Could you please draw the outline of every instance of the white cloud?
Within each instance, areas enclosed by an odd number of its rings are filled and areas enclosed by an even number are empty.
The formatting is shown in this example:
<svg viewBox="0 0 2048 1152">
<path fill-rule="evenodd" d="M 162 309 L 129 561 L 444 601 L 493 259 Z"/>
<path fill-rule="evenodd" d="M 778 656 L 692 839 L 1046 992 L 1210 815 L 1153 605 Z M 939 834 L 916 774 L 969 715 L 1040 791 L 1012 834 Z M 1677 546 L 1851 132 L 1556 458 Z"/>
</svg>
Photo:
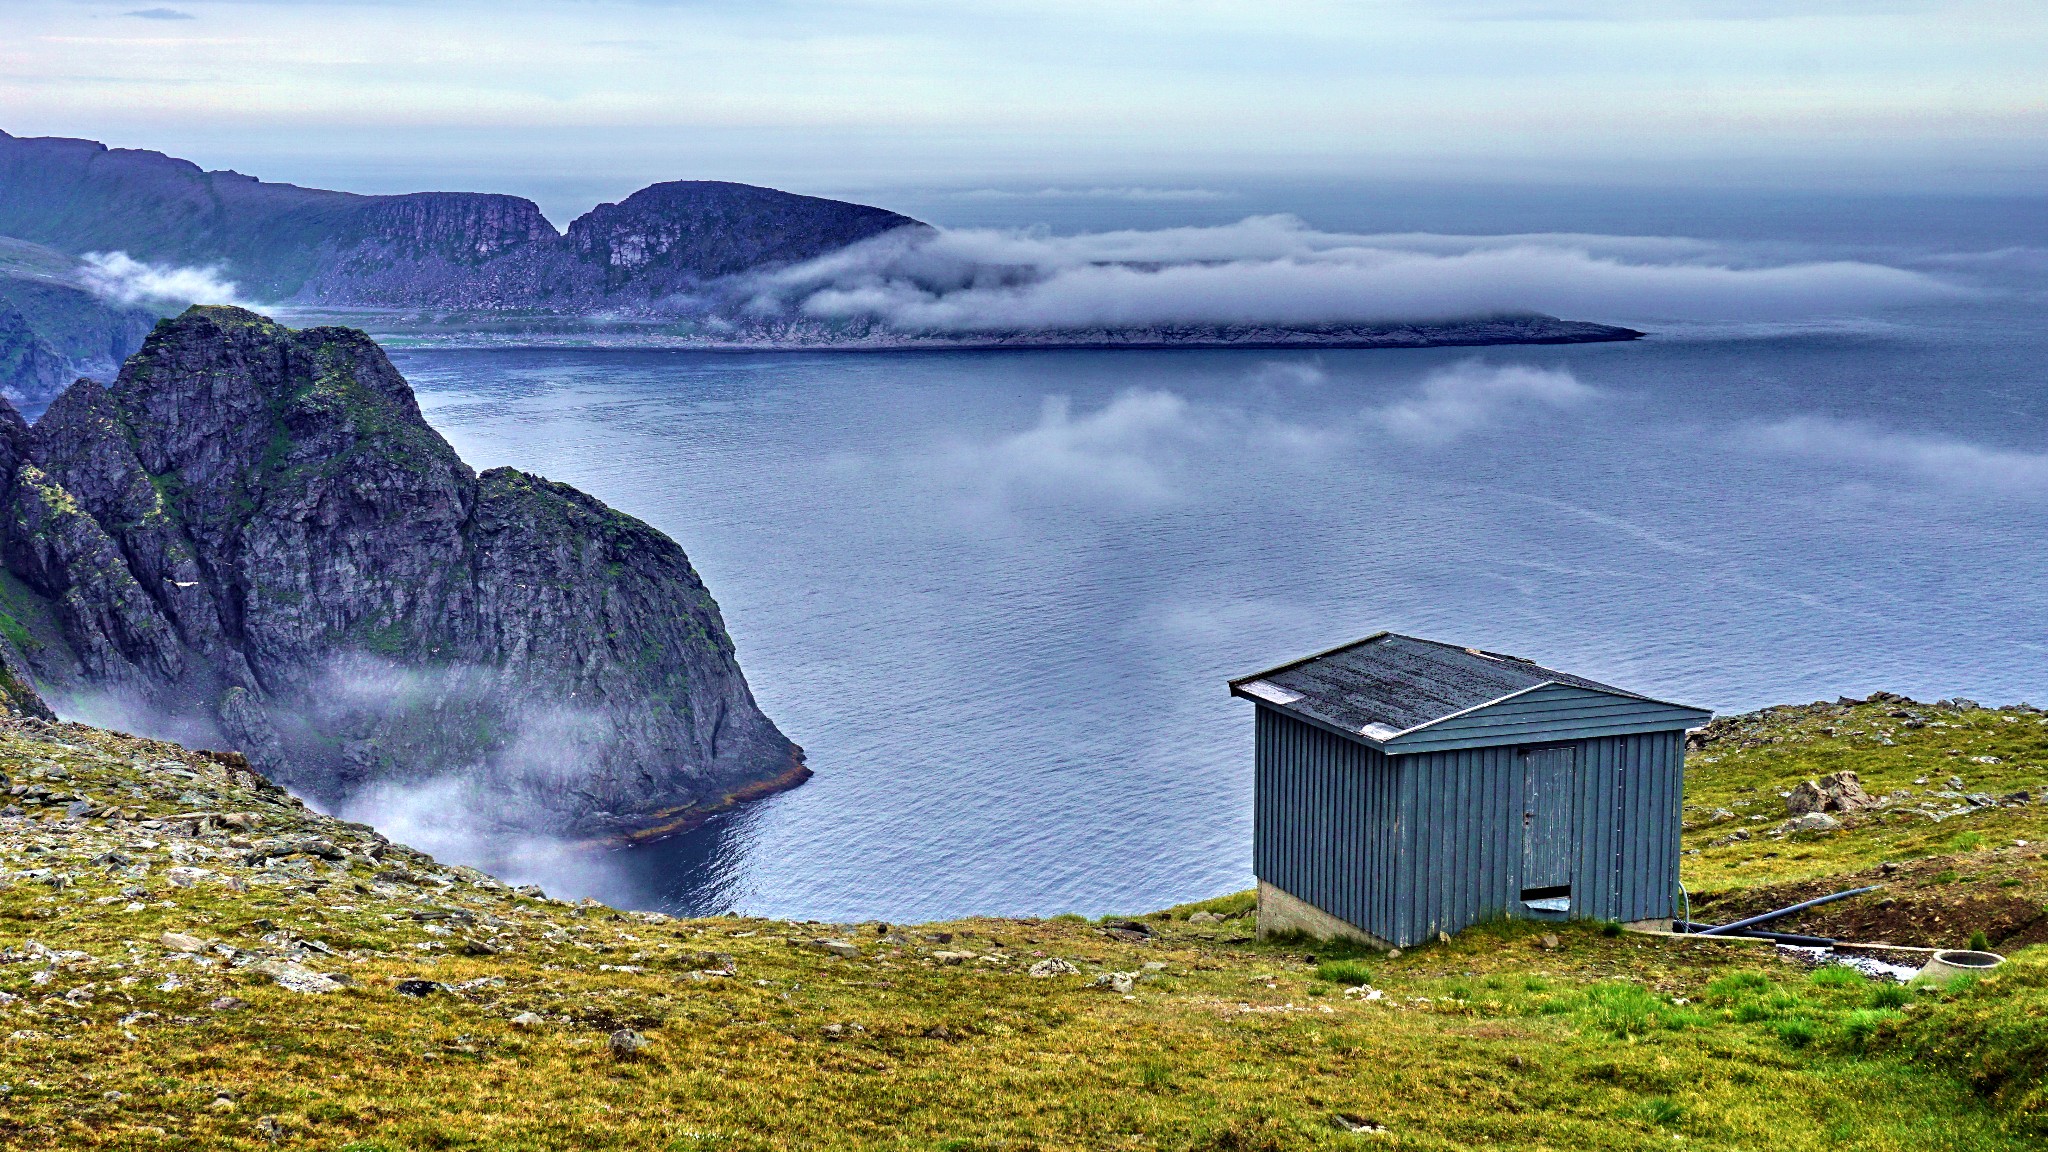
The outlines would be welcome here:
<svg viewBox="0 0 2048 1152">
<path fill-rule="evenodd" d="M 1028 191 L 992 188 L 976 189 L 953 194 L 958 198 L 972 200 L 1102 200 L 1136 202 L 1212 202 L 1236 198 L 1232 193 L 1196 187 L 1099 186 L 1082 188 L 1046 187 Z"/>
<path fill-rule="evenodd" d="M 1129 506 L 1147 506 L 1169 501 L 1176 495 L 1173 475 L 1188 450 L 1218 434 L 1215 417 L 1172 392 L 1132 390 L 1119 395 L 1103 407 L 1077 415 L 1068 396 L 1047 396 L 1034 426 L 987 442 L 954 441 L 926 459 L 922 470 L 985 506 L 1033 497 L 1098 499 Z"/>
<path fill-rule="evenodd" d="M 220 277 L 218 267 L 198 268 L 151 264 L 136 260 L 123 251 L 87 253 L 82 259 L 81 277 L 88 289 L 104 298 L 123 304 L 231 304 L 237 302 L 236 285 Z"/>
<path fill-rule="evenodd" d="M 1078 409 L 1068 396 L 1046 396 L 1036 421 L 1025 429 L 992 437 L 958 437 L 900 462 L 908 477 L 948 492 L 970 511 L 984 515 L 1037 503 L 1088 503 L 1112 510 L 1141 511 L 1176 502 L 1193 486 L 1212 482 L 1235 467 L 1269 469 L 1316 459 L 1366 438 L 1390 435 L 1431 447 L 1485 431 L 1508 420 L 1570 409 L 1596 392 L 1562 369 L 1487 364 L 1474 359 L 1426 374 L 1411 392 L 1382 404 L 1309 424 L 1287 419 L 1288 389 L 1318 386 L 1329 377 L 1317 363 L 1266 362 L 1245 374 L 1246 389 L 1232 402 L 1193 400 L 1171 391 L 1132 389 L 1093 409 Z M 1219 460 L 1239 461 L 1219 468 Z"/>
<path fill-rule="evenodd" d="M 1924 273 L 1859 261 L 1764 263 L 1758 253 L 1689 239 L 1664 237 L 1366 235 L 1320 232 L 1291 217 L 1268 215 L 1228 225 L 1063 236 L 984 230 L 904 230 L 753 281 L 753 310 L 765 314 L 796 312 L 827 320 L 871 320 L 904 331 L 968 332 L 1019 329 L 1141 328 L 1178 325 L 1339 325 L 1452 319 L 1529 312 L 1608 322 L 1771 320 L 1866 312 L 1903 304 L 1964 297 L 1972 291 Z"/>
<path fill-rule="evenodd" d="M 1957 439 L 1920 436 L 1884 430 L 1868 424 L 1817 417 L 1795 417 L 1759 427 L 1746 441 L 1759 450 L 1906 476 L 1947 487 L 2024 495 L 2048 495 L 2048 454 L 1985 446 Z"/>
<path fill-rule="evenodd" d="M 1567 370 L 1519 365 L 1493 366 L 1474 360 L 1431 373 L 1413 395 L 1367 412 L 1367 419 L 1387 433 L 1424 444 L 1442 444 L 1491 426 L 1508 414 L 1534 410 L 1571 408 L 1595 394 L 1595 390 L 1577 380 Z"/>
</svg>

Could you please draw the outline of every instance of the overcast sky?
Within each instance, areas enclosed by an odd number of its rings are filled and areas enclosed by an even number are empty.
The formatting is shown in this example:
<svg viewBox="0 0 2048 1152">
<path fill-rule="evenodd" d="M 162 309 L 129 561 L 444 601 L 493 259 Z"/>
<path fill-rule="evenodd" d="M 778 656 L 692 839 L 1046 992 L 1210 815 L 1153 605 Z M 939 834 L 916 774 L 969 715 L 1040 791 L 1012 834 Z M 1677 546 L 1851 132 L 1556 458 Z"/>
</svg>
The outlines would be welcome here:
<svg viewBox="0 0 2048 1152">
<path fill-rule="evenodd" d="M 0 3 L 0 127 L 19 135 L 72 135 L 161 150 L 271 178 L 379 191 L 442 187 L 537 192 L 553 212 L 662 178 L 732 178 L 821 191 L 867 187 L 1202 186 L 1239 179 L 1354 178 L 2037 191 L 2048 168 L 2048 4 L 2038 0 L 1371 0 L 1343 3 L 1308 0 L 585 0 L 545 4 L 528 0 L 174 0 L 5 0 Z"/>
</svg>

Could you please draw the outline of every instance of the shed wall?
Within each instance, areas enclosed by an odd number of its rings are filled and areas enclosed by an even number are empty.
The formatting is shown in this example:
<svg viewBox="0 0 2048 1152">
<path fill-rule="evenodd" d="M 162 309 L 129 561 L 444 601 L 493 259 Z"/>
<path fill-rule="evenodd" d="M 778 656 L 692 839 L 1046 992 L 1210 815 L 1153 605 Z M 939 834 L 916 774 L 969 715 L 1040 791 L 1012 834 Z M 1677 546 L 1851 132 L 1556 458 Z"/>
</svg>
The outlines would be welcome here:
<svg viewBox="0 0 2048 1152">
<path fill-rule="evenodd" d="M 1405 946 L 1491 918 L 1541 916 L 1522 905 L 1524 778 L 1522 745 L 1509 744 L 1392 756 L 1262 706 L 1257 711 L 1254 864 L 1258 877 L 1382 939 Z M 1574 747 L 1572 917 L 1637 921 L 1670 916 L 1677 877 L 1682 777 L 1682 730 L 1561 742 Z"/>
<path fill-rule="evenodd" d="M 1399 770 L 1385 754 L 1262 706 L 1255 709 L 1255 777 L 1254 872 L 1261 879 L 1379 938 L 1392 940 L 1400 889 L 1395 870 L 1398 857 L 1394 841 L 1400 826 Z"/>
</svg>

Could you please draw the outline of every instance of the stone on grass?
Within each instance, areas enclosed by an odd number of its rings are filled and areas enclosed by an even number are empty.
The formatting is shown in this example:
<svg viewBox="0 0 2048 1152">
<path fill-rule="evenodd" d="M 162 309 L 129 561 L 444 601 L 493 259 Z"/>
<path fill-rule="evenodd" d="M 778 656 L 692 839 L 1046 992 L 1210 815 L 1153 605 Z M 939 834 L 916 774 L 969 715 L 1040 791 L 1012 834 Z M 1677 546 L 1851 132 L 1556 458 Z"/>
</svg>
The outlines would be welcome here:
<svg viewBox="0 0 2048 1152">
<path fill-rule="evenodd" d="M 1811 779 L 1801 782 L 1785 797 L 1788 815 L 1796 817 L 1818 812 L 1833 811 L 1848 813 L 1879 806 L 1880 802 L 1865 793 L 1856 772 L 1843 770 L 1828 774 L 1817 781 Z"/>
<path fill-rule="evenodd" d="M 1093 987 L 1106 988 L 1117 994 L 1128 994 L 1132 992 L 1139 975 L 1135 972 L 1112 972 L 1099 975 L 1092 984 Z"/>
<path fill-rule="evenodd" d="M 1784 831 L 1788 833 L 1807 831 L 1816 832 L 1837 830 L 1842 827 L 1840 821 L 1824 812 L 1812 811 L 1788 821 L 1783 826 Z"/>
<path fill-rule="evenodd" d="M 205 942 L 191 935 L 166 930 L 160 938 L 161 945 L 169 951 L 181 953 L 196 954 L 204 953 L 207 949 Z"/>
<path fill-rule="evenodd" d="M 1195 912 L 1189 915 L 1186 921 L 1190 924 L 1207 924 L 1223 922 L 1226 918 L 1219 914 L 1207 910 Z"/>
<path fill-rule="evenodd" d="M 329 976 L 288 961 L 272 960 L 252 965 L 249 970 L 269 977 L 280 986 L 292 991 L 307 994 L 321 994 L 339 989 L 343 985 Z"/>
<path fill-rule="evenodd" d="M 651 1043 L 648 1039 L 632 1029 L 624 1028 L 610 1034 L 608 1042 L 609 1050 L 614 1059 L 621 1060 L 635 1059 Z"/>
<path fill-rule="evenodd" d="M 1031 965 L 1027 970 L 1027 976 L 1035 978 L 1048 978 L 1078 974 L 1080 970 L 1076 965 L 1062 958 L 1056 957 L 1048 957 Z"/>
<path fill-rule="evenodd" d="M 811 948 L 844 958 L 858 958 L 860 954 L 859 947 L 843 939 L 818 939 L 810 942 Z"/>
<path fill-rule="evenodd" d="M 529 1011 L 520 1013 L 510 1019 L 509 1024 L 513 1027 L 523 1029 L 530 1029 L 540 1027 L 545 1023 L 545 1019 L 537 1013 Z"/>
<path fill-rule="evenodd" d="M 407 979 L 397 983 L 394 988 L 399 994 L 419 998 L 423 998 L 445 988 L 440 982 L 422 979 Z"/>
</svg>

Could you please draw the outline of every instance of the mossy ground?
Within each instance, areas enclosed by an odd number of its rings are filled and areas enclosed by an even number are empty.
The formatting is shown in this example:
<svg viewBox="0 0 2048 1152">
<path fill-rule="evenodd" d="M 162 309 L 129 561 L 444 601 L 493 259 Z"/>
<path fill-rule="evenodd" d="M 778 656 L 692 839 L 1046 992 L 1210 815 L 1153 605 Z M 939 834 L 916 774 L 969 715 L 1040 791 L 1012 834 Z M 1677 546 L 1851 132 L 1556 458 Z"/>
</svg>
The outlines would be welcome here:
<svg viewBox="0 0 2048 1152">
<path fill-rule="evenodd" d="M 44 793 L 26 818 L 0 817 L 0 853 L 12 882 L 0 899 L 0 1145 L 25 1148 L 589 1149 L 1518 1148 L 1994 1149 L 2038 1147 L 2022 1101 L 2034 1082 L 1983 1075 L 1988 1052 L 2040 1053 L 2038 1034 L 2000 1022 L 1997 980 L 1957 993 L 1892 990 L 1835 970 L 1817 976 L 1765 945 L 1610 934 L 1598 926 L 1488 925 L 1394 959 L 1315 944 L 1253 941 L 1244 893 L 1141 917 L 1149 936 L 1074 917 L 911 926 L 805 924 L 734 918 L 681 921 L 540 899 L 376 841 L 367 830 L 311 814 L 227 763 L 76 726 L 0 723 L 0 770 Z M 1805 713 L 1779 715 L 1696 758 L 1692 813 L 1779 791 L 1827 763 L 1884 783 L 1888 766 L 1853 759 L 1855 736 L 1820 734 Z M 1746 843 L 1729 870 L 1718 847 L 1686 860 L 1736 900 L 1733 879 L 1784 886 L 1878 865 L 1928 829 L 1878 820 L 1810 841 Z M 2021 878 L 2002 892 L 2041 903 L 2024 810 L 2003 808 L 1935 826 L 1983 832 L 1984 846 L 1917 860 L 1911 867 Z M 289 958 L 350 983 L 320 995 L 288 991 L 248 962 Z M 213 830 L 161 818 L 193 811 L 254 814 L 247 826 Z M 1992 714 L 1971 719 L 1969 740 L 2010 741 L 2019 729 Z M 606 1037 L 624 1026 L 652 1041 L 636 1058 L 614 1059 Z M 1033 978 L 1025 970 L 1043 956 L 1071 960 L 1080 974 Z M 201 958 L 169 951 L 165 931 L 198 936 L 211 950 Z M 1094 984 L 1108 973 L 1136 974 L 1129 995 Z M 855 943 L 857 959 L 817 949 L 824 936 Z M 1895 871 L 1897 889 L 1934 888 L 1911 869 Z M 423 998 L 399 992 L 403 980 L 434 981 Z M 2001 765 L 2036 755 L 2012 742 Z M 1727 834 L 1701 826 L 1688 847 Z"/>
</svg>

